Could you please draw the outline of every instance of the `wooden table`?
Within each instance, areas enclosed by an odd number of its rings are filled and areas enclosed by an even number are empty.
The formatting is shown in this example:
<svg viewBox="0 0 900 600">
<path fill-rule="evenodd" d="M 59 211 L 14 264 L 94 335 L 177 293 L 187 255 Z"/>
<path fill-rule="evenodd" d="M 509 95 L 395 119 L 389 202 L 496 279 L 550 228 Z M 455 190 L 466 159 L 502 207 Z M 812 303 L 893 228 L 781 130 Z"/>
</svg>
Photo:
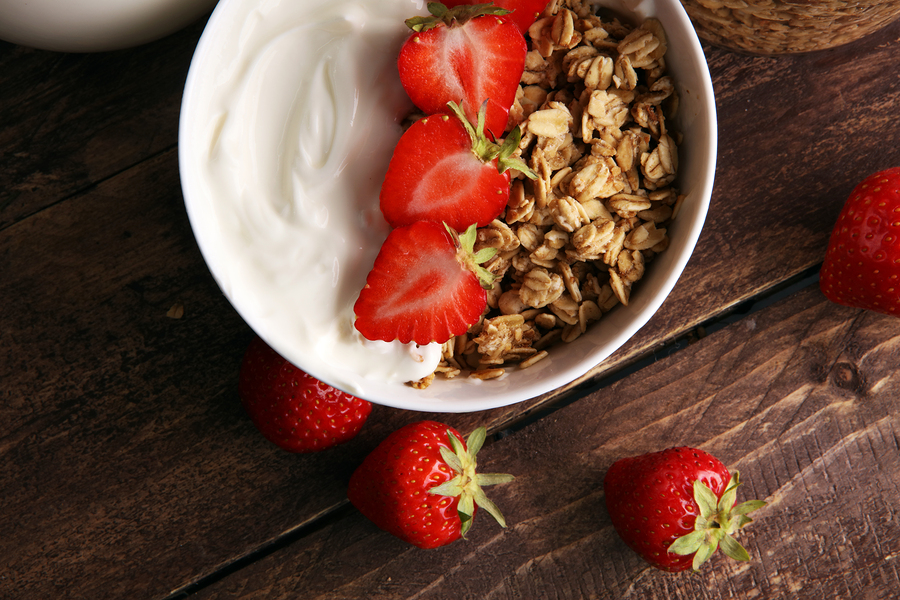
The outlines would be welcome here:
<svg viewBox="0 0 900 600">
<path fill-rule="evenodd" d="M 717 94 L 720 146 L 717 176 L 709 217 L 693 258 L 662 310 L 628 344 L 577 385 L 519 405 L 473 414 L 426 415 L 377 406 L 361 435 L 349 444 L 319 455 L 288 455 L 261 439 L 241 410 L 236 391 L 238 365 L 251 333 L 218 290 L 194 242 L 183 205 L 176 157 L 177 125 L 182 87 L 203 23 L 138 49 L 92 55 L 55 54 L 0 43 L 0 599 L 349 598 L 389 599 L 580 598 L 895 598 L 900 581 L 900 320 L 830 304 L 818 290 L 816 275 L 833 221 L 853 185 L 870 172 L 900 164 L 900 21 L 887 28 L 847 47 L 803 56 L 762 59 L 705 47 Z M 601 479 L 615 458 L 682 444 L 704 448 L 744 475 L 741 497 L 770 501 L 740 537 L 753 559 L 744 565 L 715 556 L 701 576 L 664 574 L 651 569 L 619 541 L 604 509 Z M 369 449 L 403 423 L 435 417 L 465 432 L 485 424 L 493 434 L 481 457 L 484 470 L 515 473 L 518 480 L 490 491 L 510 522 L 506 531 L 481 515 L 468 540 L 434 551 L 418 550 L 378 530 L 347 503 L 348 476 Z"/>
</svg>

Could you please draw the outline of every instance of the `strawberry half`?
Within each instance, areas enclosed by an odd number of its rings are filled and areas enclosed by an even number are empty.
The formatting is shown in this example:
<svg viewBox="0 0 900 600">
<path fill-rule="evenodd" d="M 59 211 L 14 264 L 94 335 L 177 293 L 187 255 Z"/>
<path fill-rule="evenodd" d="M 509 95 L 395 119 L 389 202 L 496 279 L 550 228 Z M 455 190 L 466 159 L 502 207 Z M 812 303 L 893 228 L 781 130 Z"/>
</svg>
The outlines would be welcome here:
<svg viewBox="0 0 900 600">
<path fill-rule="evenodd" d="M 514 476 L 502 474 L 477 474 L 475 457 L 485 441 L 486 433 L 484 426 L 476 429 L 465 444 L 458 430 L 434 421 L 420 421 L 408 425 L 392 433 L 367 456 L 350 478 L 347 497 L 355 507 L 378 527 L 418 547 L 429 549 L 443 546 L 465 536 L 472 524 L 477 507 L 484 508 L 505 528 L 505 520 L 497 507 L 484 493 L 481 487 L 511 481 Z"/>
<path fill-rule="evenodd" d="M 692 568 L 696 571 L 719 547 L 730 557 L 740 560 L 750 560 L 747 552 L 731 535 L 752 521 L 747 514 L 764 506 L 765 502 L 753 500 L 734 506 L 739 479 L 738 471 L 732 476 L 720 461 L 704 451 L 686 447 L 679 447 L 639 456 L 620 459 L 611 466 L 603 480 L 606 505 L 615 529 L 623 541 L 653 566 L 665 571 L 674 572 Z"/>
<path fill-rule="evenodd" d="M 284 450 L 299 453 L 317 452 L 350 440 L 358 434 L 372 410 L 371 403 L 331 387 L 299 369 L 282 357 L 257 336 L 249 344 L 241 364 L 238 389 L 243 406 L 254 424 L 264 437 Z"/>
<path fill-rule="evenodd" d="M 484 286 L 492 286 L 494 276 L 479 265 L 496 254 L 496 249 L 486 248 L 476 254 L 473 250 L 476 234 L 474 224 L 461 236 L 443 225 L 427 221 L 421 221 L 391 231 L 383 244 L 354 306 L 355 326 L 366 339 L 373 340 L 412 342 L 423 345 L 433 342 L 442 343 L 454 336 L 462 334 L 482 316 L 487 304 Z"/>
<path fill-rule="evenodd" d="M 520 139 L 518 126 L 500 146 L 484 136 L 484 107 L 479 111 L 477 124 L 474 128 L 457 105 L 451 101 L 448 105 L 451 114 L 436 114 L 417 121 L 403 134 L 394 151 L 380 192 L 380 208 L 388 223 L 395 228 L 423 220 L 442 222 L 459 232 L 474 223 L 481 228 L 500 215 L 507 204 L 510 193 L 510 168 L 514 168 L 533 178 L 534 173 L 520 160 L 512 158 Z"/>
<path fill-rule="evenodd" d="M 547 0 L 494 0 L 493 4 L 503 9 L 511 11 L 506 17 L 515 24 L 524 35 L 537 18 L 544 10 L 548 4 Z M 471 5 L 478 4 L 478 0 L 447 0 L 443 3 L 449 8 L 465 4 Z"/>
<path fill-rule="evenodd" d="M 820 273 L 820 287 L 825 296 L 835 303 L 900 317 L 900 166 L 872 174 L 857 185 L 844 205 L 833 229 Z"/>
<path fill-rule="evenodd" d="M 401 82 L 413 103 L 428 115 L 443 112 L 448 102 L 459 102 L 470 121 L 474 121 L 482 104 L 487 102 L 486 130 L 499 138 L 506 129 L 509 110 L 513 103 L 523 70 L 527 48 L 524 37 L 515 24 L 501 16 L 509 12 L 490 4 L 463 5 L 450 9 L 437 1 L 427 4 L 432 17 L 416 17 L 406 20 L 407 25 L 415 32 L 403 43 L 398 59 L 398 69 Z"/>
</svg>

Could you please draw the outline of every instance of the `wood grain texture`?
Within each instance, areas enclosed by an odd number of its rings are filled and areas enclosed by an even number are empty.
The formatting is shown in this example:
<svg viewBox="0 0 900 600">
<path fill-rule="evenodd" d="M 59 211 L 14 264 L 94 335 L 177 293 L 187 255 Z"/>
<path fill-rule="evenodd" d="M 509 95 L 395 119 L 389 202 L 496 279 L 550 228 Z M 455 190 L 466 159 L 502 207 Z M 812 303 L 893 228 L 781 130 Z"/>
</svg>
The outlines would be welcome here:
<svg viewBox="0 0 900 600">
<path fill-rule="evenodd" d="M 895 400 L 900 392 L 900 320 L 837 307 L 812 288 L 716 333 L 485 448 L 482 469 L 517 473 L 517 481 L 490 491 L 511 525 L 505 532 L 488 519 L 478 519 L 469 540 L 433 551 L 419 551 L 383 533 L 356 513 L 197 593 L 197 599 L 316 598 L 340 599 L 677 598 L 890 598 L 900 582 L 896 565 L 900 536 L 896 505 L 900 497 L 900 407 Z M 605 512 L 601 478 L 616 458 L 684 444 L 704 448 L 743 474 L 739 499 L 758 497 L 770 502 L 739 536 L 752 555 L 749 563 L 732 562 L 718 554 L 705 568 L 704 576 L 666 574 L 652 569 L 619 541 Z"/>
<path fill-rule="evenodd" d="M 67 54 L 29 49 L 0 41 L 0 210 L 0 230 L 21 219 L 131 167 L 162 151 L 175 148 L 181 96 L 192 53 L 204 24 L 203 20 L 162 40 L 133 49 L 93 54 Z"/>
<path fill-rule="evenodd" d="M 426 415 L 377 407 L 360 438 L 324 455 L 298 457 L 281 453 L 261 439 L 241 412 L 235 391 L 238 363 L 251 333 L 217 289 L 193 241 L 181 198 L 175 145 L 181 88 L 200 25 L 136 50 L 94 55 L 56 55 L 0 44 L 0 355 L 0 598 L 162 598 L 301 527 L 315 525 L 345 503 L 345 481 L 361 457 L 392 429 Z M 858 174 L 900 160 L 898 147 L 884 143 L 898 106 L 896 77 L 876 77 L 896 65 L 900 24 L 849 47 L 813 56 L 763 60 L 707 48 L 719 100 L 721 152 L 712 208 L 697 250 L 670 299 L 635 339 L 591 374 L 607 373 L 819 261 L 833 218 Z M 365 590 L 396 588 L 401 570 L 385 581 L 385 553 L 407 553 L 352 516 L 311 536 L 343 536 L 361 566 L 350 567 L 333 557 L 321 566 L 309 565 L 323 594 L 346 581 Z M 567 392 L 562 390 L 533 401 L 482 413 L 440 416 L 464 432 L 484 423 L 496 431 Z M 789 113 L 797 89 L 847 100 Z M 570 518 L 588 518 L 562 507 L 556 516 L 562 534 L 552 544 L 578 544 Z M 464 570 L 470 560 L 463 545 L 433 569 L 433 574 Z M 502 555 L 486 557 L 485 590 L 509 567 Z M 515 565 L 522 575 L 553 566 L 554 545 L 545 559 Z M 867 375 L 853 369 L 840 371 L 850 387 Z M 542 461 L 541 445 L 515 449 Z M 654 436 L 667 421 L 650 420 L 644 433 Z M 185 306 L 181 320 L 165 316 L 176 302 Z M 641 410 L 666 411 L 668 400 Z M 477 535 L 509 536 L 489 527 Z M 627 408 L 608 419 L 630 420 Z M 535 488 L 540 501 L 555 489 Z M 323 545 L 308 556 L 328 557 Z M 372 570 L 366 580 L 353 569 Z M 597 483 L 592 475 L 578 485 Z"/>
<path fill-rule="evenodd" d="M 0 597 L 49 598 L 64 588 L 69 598 L 121 598 L 140 588 L 143 597 L 162 597 L 343 504 L 346 481 L 361 456 L 391 430 L 419 415 L 376 407 L 371 426 L 352 444 L 322 455 L 298 457 L 282 453 L 260 437 L 241 410 L 236 391 L 238 365 L 251 333 L 214 285 L 193 240 L 179 192 L 176 154 L 171 150 L 5 229 L 0 236 L 2 318 L 4 326 L 0 348 L 0 446 L 3 501 L 0 505 Z M 166 314 L 176 302 L 184 307 L 184 317 L 172 320 Z"/>
</svg>

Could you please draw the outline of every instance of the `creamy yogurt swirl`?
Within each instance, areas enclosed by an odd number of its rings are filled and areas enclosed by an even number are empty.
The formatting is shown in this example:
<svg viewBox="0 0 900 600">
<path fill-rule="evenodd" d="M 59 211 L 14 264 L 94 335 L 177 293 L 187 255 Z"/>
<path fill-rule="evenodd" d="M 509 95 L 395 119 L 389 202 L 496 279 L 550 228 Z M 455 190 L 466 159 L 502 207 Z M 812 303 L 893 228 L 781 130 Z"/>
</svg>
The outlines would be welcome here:
<svg viewBox="0 0 900 600">
<path fill-rule="evenodd" d="M 388 229 L 378 207 L 379 189 L 394 147 L 401 134 L 400 120 L 412 108 L 397 75 L 396 56 L 408 32 L 403 20 L 422 11 L 422 2 L 404 0 L 395 2 L 267 0 L 224 0 L 214 13 L 211 39 L 202 39 L 195 59 L 208 62 L 188 79 L 191 122 L 182 121 L 182 141 L 195 150 L 182 159 L 182 177 L 193 195 L 204 191 L 189 204 L 192 226 L 219 285 L 241 315 L 252 315 L 250 325 L 284 357 L 303 357 L 298 365 L 321 379 L 360 396 L 365 391 L 350 381 L 362 377 L 387 382 L 416 380 L 434 371 L 440 356 L 440 346 L 365 341 L 354 328 L 352 308 Z"/>
</svg>

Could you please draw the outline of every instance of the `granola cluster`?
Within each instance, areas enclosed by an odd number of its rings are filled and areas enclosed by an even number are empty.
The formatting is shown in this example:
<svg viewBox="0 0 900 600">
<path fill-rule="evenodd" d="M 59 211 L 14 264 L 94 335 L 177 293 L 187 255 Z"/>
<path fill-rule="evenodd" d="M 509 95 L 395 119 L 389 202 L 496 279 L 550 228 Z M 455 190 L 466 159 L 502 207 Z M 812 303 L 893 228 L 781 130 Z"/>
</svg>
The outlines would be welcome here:
<svg viewBox="0 0 900 600">
<path fill-rule="evenodd" d="M 484 266 L 498 277 L 488 296 L 488 312 L 465 334 L 451 339 L 443 345 L 443 358 L 435 373 L 411 385 L 426 388 L 437 374 L 450 379 L 466 372 L 470 378 L 488 379 L 501 376 L 510 367 L 525 368 L 546 357 L 550 346 L 575 340 L 617 304 L 628 304 L 632 289 L 643 276 L 648 263 L 668 246 L 667 225 L 676 215 L 683 197 L 673 185 L 677 173 L 679 136 L 666 124 L 677 108 L 678 101 L 673 80 L 665 73 L 666 36 L 659 22 L 651 19 L 636 27 L 596 15 L 585 0 L 555 0 L 528 31 L 529 50 L 516 101 L 510 112 L 509 130 L 518 125 L 522 133 L 518 156 L 538 175 L 534 180 L 517 173 L 513 180 L 510 199 L 504 214 L 479 231 L 475 250 L 491 246 L 499 252 Z"/>
</svg>

